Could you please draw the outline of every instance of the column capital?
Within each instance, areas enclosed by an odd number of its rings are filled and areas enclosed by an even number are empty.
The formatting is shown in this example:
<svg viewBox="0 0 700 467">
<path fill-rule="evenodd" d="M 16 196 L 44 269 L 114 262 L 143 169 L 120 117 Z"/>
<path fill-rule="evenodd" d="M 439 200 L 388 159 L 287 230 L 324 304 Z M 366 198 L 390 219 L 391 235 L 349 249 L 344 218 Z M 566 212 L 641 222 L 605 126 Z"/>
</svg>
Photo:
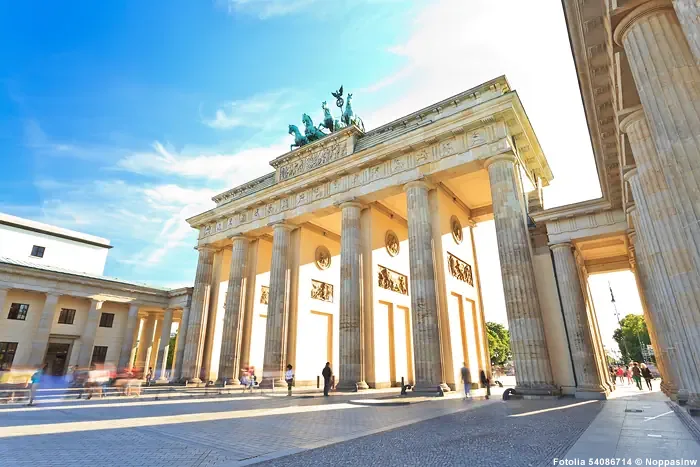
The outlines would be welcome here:
<svg viewBox="0 0 700 467">
<path fill-rule="evenodd" d="M 551 243 L 547 246 L 553 251 L 557 249 L 564 248 L 571 250 L 574 248 L 573 244 L 570 242 L 563 242 L 559 243 Z"/>
<path fill-rule="evenodd" d="M 218 249 L 211 245 L 210 245 L 204 244 L 206 245 L 198 245 L 193 248 L 201 253 L 204 252 L 208 252 L 215 253 Z"/>
<path fill-rule="evenodd" d="M 623 16 L 614 28 L 613 35 L 613 39 L 616 44 L 622 46 L 626 35 L 629 30 L 635 23 L 641 19 L 664 10 L 673 10 L 673 6 L 670 0 L 654 0 L 643 3 L 632 9 Z"/>
<path fill-rule="evenodd" d="M 633 215 L 637 209 L 637 208 L 636 204 L 632 204 L 625 209 L 626 214 L 631 215 Z"/>
<path fill-rule="evenodd" d="M 627 115 L 620 121 L 619 126 L 620 130 L 624 133 L 628 133 L 628 128 L 633 124 L 645 118 L 645 116 L 641 104 L 628 109 L 622 109 Z"/>
<path fill-rule="evenodd" d="M 420 180 L 416 180 L 406 183 L 403 187 L 403 191 L 407 191 L 411 188 L 417 187 L 424 188 L 427 190 L 431 190 L 435 188 L 435 186 L 427 181 L 422 179 Z"/>
<path fill-rule="evenodd" d="M 289 232 L 295 229 L 297 226 L 295 225 L 283 222 L 274 222 L 276 223 L 267 224 L 274 230 L 282 229 Z"/>
<path fill-rule="evenodd" d="M 623 178 L 625 182 L 631 183 L 632 179 L 638 176 L 638 171 L 637 167 L 635 167 L 631 169 L 624 173 Z"/>
<path fill-rule="evenodd" d="M 240 234 L 234 234 L 228 237 L 227 238 L 232 241 L 231 245 L 228 247 L 232 247 L 234 243 L 239 242 L 251 243 L 249 242 L 253 240 L 250 237 L 239 233 Z"/>
<path fill-rule="evenodd" d="M 58 292 L 50 291 L 46 291 L 48 292 L 45 292 L 47 301 L 48 300 L 50 299 L 54 299 L 57 301 L 62 294 Z"/>
<path fill-rule="evenodd" d="M 500 154 L 489 158 L 485 160 L 484 164 L 484 168 L 488 170 L 488 167 L 494 163 L 502 161 L 508 161 L 514 164 L 517 162 L 517 158 L 514 153 L 510 152 L 508 153 Z"/>
<path fill-rule="evenodd" d="M 101 309 L 102 305 L 104 304 L 105 300 L 102 300 L 91 298 L 91 309 L 93 306 L 97 309 Z"/>
<path fill-rule="evenodd" d="M 361 202 L 360 201 L 355 199 L 350 199 L 352 200 L 348 200 L 337 203 L 338 208 L 342 210 L 345 208 L 350 207 L 356 207 L 360 209 L 361 210 L 363 209 L 367 206 Z"/>
</svg>

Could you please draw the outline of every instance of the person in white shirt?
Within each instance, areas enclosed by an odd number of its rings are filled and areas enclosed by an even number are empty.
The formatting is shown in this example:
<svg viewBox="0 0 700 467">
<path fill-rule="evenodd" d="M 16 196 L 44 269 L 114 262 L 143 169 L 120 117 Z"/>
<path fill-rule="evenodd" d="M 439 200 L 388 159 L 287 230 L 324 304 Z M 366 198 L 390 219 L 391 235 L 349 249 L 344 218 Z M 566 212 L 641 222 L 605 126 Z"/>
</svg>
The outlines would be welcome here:
<svg viewBox="0 0 700 467">
<path fill-rule="evenodd" d="M 285 380 L 288 386 L 288 396 L 292 396 L 292 388 L 294 380 L 294 374 L 292 365 L 288 364 L 286 368 L 287 370 L 285 374 Z"/>
</svg>

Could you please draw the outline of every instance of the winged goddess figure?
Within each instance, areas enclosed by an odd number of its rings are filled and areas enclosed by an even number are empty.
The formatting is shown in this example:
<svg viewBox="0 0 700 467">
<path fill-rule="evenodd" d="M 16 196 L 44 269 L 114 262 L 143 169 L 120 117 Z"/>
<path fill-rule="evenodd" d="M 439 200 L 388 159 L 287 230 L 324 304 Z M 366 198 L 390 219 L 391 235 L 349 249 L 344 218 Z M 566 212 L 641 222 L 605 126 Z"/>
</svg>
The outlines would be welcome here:
<svg viewBox="0 0 700 467">
<path fill-rule="evenodd" d="M 341 108 L 341 112 L 343 110 L 342 108 L 344 104 L 343 93 L 343 87 L 341 84 L 340 89 L 336 91 L 331 93 L 333 97 L 337 98 L 336 99 L 336 103 L 337 107 Z"/>
</svg>

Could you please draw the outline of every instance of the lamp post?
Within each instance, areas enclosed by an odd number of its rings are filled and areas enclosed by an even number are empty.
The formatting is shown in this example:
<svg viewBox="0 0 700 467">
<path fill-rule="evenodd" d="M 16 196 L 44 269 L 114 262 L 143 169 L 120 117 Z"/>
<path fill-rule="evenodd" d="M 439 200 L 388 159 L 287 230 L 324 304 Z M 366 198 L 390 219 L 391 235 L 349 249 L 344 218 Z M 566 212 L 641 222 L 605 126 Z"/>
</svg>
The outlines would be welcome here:
<svg viewBox="0 0 700 467">
<path fill-rule="evenodd" d="M 624 334 L 621 323 L 620 315 L 616 305 L 616 301 L 613 292 L 610 282 L 608 280 L 609 289 L 611 297 L 611 302 L 613 306 L 616 317 L 621 330 L 621 336 L 626 355 L 631 358 Z"/>
</svg>

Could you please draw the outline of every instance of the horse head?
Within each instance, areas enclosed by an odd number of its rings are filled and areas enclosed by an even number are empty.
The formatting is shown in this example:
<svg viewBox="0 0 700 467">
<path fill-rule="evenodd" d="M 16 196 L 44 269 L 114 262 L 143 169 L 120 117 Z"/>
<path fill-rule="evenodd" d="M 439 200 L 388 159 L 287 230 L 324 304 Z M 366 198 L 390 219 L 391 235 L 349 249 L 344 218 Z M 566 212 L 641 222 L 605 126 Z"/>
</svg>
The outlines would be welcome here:
<svg viewBox="0 0 700 467">
<path fill-rule="evenodd" d="M 288 134 L 290 134 L 290 135 L 299 133 L 298 127 L 295 125 L 291 124 L 289 125 Z"/>
<path fill-rule="evenodd" d="M 311 120 L 310 116 L 305 113 L 304 113 L 302 117 L 302 122 L 303 122 L 305 126 L 312 126 L 313 124 L 312 120 Z"/>
<path fill-rule="evenodd" d="M 349 105 L 350 105 L 351 100 L 353 95 L 352 93 L 348 93 L 346 99 L 346 104 Z"/>
<path fill-rule="evenodd" d="M 329 110 L 327 106 L 327 102 L 325 101 L 323 101 L 322 104 L 322 110 L 326 111 Z"/>
</svg>

